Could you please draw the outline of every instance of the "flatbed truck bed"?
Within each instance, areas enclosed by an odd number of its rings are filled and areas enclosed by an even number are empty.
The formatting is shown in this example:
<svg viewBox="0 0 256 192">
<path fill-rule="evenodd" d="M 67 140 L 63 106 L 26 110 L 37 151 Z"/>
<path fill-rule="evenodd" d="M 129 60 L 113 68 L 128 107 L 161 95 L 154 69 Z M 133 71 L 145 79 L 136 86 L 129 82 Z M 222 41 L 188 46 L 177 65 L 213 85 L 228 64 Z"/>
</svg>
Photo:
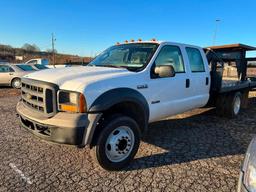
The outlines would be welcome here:
<svg viewBox="0 0 256 192">
<path fill-rule="evenodd" d="M 222 86 L 219 92 L 220 93 L 225 93 L 229 92 L 242 90 L 244 89 L 248 89 L 252 90 L 252 89 L 256 88 L 256 81 L 247 80 L 245 81 L 239 81 L 227 80 L 223 80 Z"/>
<path fill-rule="evenodd" d="M 247 75 L 247 68 L 248 68 L 246 56 L 246 51 L 251 51 L 256 50 L 256 48 L 249 46 L 241 44 L 231 44 L 233 45 L 217 46 L 205 48 L 205 50 L 211 72 L 211 77 L 210 98 L 208 106 L 212 106 L 217 108 L 217 113 L 224 116 L 234 116 L 234 111 L 231 111 L 232 106 L 235 106 L 235 102 L 239 102 L 237 105 L 243 107 L 241 108 L 246 108 L 248 104 L 248 96 L 250 91 L 256 88 L 256 74 L 250 73 L 250 76 Z"/>
</svg>

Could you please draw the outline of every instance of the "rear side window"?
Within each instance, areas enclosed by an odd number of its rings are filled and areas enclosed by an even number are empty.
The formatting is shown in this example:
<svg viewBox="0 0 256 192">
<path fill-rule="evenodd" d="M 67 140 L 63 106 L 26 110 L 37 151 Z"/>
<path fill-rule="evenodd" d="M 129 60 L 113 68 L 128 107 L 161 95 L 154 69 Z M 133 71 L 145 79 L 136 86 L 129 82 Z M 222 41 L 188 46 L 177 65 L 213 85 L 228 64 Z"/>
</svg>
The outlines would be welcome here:
<svg viewBox="0 0 256 192">
<path fill-rule="evenodd" d="M 186 50 L 188 57 L 190 65 L 191 71 L 194 72 L 205 72 L 205 69 L 203 60 L 201 54 L 199 50 L 195 48 L 187 47 Z"/>
<path fill-rule="evenodd" d="M 16 66 L 24 71 L 34 71 L 34 69 L 29 65 L 18 65 Z"/>
<path fill-rule="evenodd" d="M 35 64 L 35 67 L 38 69 L 47 69 L 49 68 L 44 65 L 40 64 Z"/>
<path fill-rule="evenodd" d="M 14 72 L 14 70 L 8 66 L 6 65 L 0 65 L 0 73 L 10 72 Z"/>
</svg>

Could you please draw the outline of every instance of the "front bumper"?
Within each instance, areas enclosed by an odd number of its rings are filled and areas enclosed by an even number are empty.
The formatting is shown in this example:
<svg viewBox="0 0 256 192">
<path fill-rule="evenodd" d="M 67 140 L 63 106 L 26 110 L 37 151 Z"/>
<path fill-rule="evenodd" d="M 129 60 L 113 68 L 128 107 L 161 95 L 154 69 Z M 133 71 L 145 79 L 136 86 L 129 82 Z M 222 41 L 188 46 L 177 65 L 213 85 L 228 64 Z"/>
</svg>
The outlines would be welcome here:
<svg viewBox="0 0 256 192">
<path fill-rule="evenodd" d="M 95 123 L 90 119 L 88 118 L 88 114 L 69 113 L 63 112 L 58 113 L 54 116 L 50 118 L 46 118 L 41 115 L 36 113 L 32 111 L 21 102 L 19 102 L 16 107 L 17 112 L 19 116 L 21 126 L 30 132 L 39 137 L 45 140 L 63 144 L 67 144 L 84 146 L 88 141 L 85 141 L 86 137 L 88 139 L 88 127 L 90 127 L 90 132 Z"/>
</svg>

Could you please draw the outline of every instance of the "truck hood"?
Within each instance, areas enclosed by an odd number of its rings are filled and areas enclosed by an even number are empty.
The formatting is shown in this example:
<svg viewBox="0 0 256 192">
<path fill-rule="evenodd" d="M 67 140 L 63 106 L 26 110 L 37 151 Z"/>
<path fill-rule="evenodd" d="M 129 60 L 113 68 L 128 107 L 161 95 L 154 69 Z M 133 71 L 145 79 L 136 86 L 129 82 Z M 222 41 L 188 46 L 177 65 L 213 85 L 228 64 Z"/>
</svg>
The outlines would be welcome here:
<svg viewBox="0 0 256 192">
<path fill-rule="evenodd" d="M 26 78 L 57 84 L 61 89 L 76 90 L 80 87 L 88 85 L 90 83 L 111 78 L 119 77 L 134 74 L 134 72 L 131 72 L 126 69 L 120 68 L 99 67 L 91 66 L 83 66 L 79 67 L 71 67 L 61 68 L 49 69 L 36 72 L 32 73 L 29 74 L 24 76 Z"/>
</svg>

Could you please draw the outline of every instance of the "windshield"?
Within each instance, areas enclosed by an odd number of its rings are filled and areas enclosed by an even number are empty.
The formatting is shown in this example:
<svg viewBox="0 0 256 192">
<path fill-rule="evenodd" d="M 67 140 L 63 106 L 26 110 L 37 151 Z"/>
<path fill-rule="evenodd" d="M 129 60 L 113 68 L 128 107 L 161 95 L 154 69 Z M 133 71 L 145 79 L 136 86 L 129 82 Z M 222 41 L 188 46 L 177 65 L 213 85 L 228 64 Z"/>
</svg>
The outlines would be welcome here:
<svg viewBox="0 0 256 192">
<path fill-rule="evenodd" d="M 48 69 L 48 67 L 44 66 L 46 65 L 38 64 L 33 65 L 38 69 Z"/>
<path fill-rule="evenodd" d="M 126 44 L 113 46 L 104 51 L 91 62 L 87 65 L 90 66 L 96 66 L 109 67 L 126 68 L 129 70 L 134 71 L 138 71 L 144 68 L 148 63 L 155 52 L 158 46 L 158 44 L 148 43 L 135 43 L 133 44 Z"/>
<path fill-rule="evenodd" d="M 18 65 L 16 66 L 24 71 L 34 71 L 34 70 L 31 66 L 27 65 Z"/>
</svg>

